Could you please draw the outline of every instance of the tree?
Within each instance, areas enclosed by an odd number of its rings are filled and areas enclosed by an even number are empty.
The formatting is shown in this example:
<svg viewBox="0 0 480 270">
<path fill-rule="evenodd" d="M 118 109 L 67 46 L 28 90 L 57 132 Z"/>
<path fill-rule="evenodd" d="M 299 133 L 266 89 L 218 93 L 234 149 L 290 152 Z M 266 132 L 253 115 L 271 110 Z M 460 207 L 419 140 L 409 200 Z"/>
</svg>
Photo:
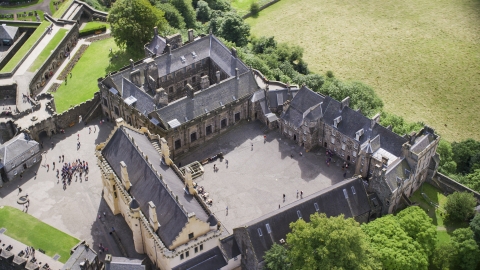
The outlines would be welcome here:
<svg viewBox="0 0 480 270">
<path fill-rule="evenodd" d="M 444 173 L 448 175 L 450 174 L 454 174 L 456 172 L 457 166 L 455 161 L 453 161 L 453 155 L 452 146 L 448 141 L 441 139 L 443 140 L 440 140 L 439 144 L 436 150 L 440 157 L 440 161 L 439 168 L 440 172 Z"/>
<path fill-rule="evenodd" d="M 421 245 L 412 238 L 405 232 L 395 216 L 391 215 L 388 215 L 381 218 L 379 218 L 367 224 L 362 224 L 362 229 L 370 239 L 372 248 L 378 253 L 379 258 L 383 265 L 383 269 L 413 270 L 420 269 L 426 270 L 428 267 L 428 257 Z"/>
<path fill-rule="evenodd" d="M 452 258 L 456 251 L 451 242 L 452 241 L 449 241 L 445 243 L 440 243 L 437 245 L 433 255 L 432 264 L 436 267 L 441 270 L 450 270 Z"/>
<path fill-rule="evenodd" d="M 467 220 L 473 216 L 475 211 L 474 208 L 476 205 L 476 200 L 472 193 L 466 192 L 455 192 L 447 196 L 447 200 L 444 207 L 447 213 L 447 218 L 453 221 L 463 221 Z"/>
<path fill-rule="evenodd" d="M 454 248 L 455 252 L 450 263 L 454 269 L 471 270 L 475 270 L 480 259 L 480 252 L 477 244 L 473 238 L 473 231 L 469 228 L 459 228 L 454 231 L 451 239 L 452 245 Z"/>
<path fill-rule="evenodd" d="M 325 214 L 318 214 L 316 213 L 311 216 L 311 220 L 308 224 L 302 218 L 290 225 L 292 232 L 287 234 L 288 254 L 288 259 L 291 265 L 291 269 L 307 269 L 311 270 L 320 269 L 377 269 L 379 265 L 377 263 L 371 252 L 368 241 L 365 236 L 358 223 L 352 218 L 346 219 L 342 216 L 327 218 Z"/>
<path fill-rule="evenodd" d="M 196 14 L 192 4 L 192 0 L 171 0 L 171 4 L 179 11 L 183 18 L 186 24 L 187 29 L 188 28 L 196 28 Z"/>
<path fill-rule="evenodd" d="M 143 46 L 150 41 L 153 35 L 153 29 L 156 25 L 161 30 L 165 28 L 167 24 L 162 11 L 155 8 L 146 0 L 118 0 L 113 5 L 107 19 L 111 26 L 111 30 L 115 41 L 118 46 L 122 48 L 126 48 L 131 51 L 136 51 L 143 50 Z"/>
<path fill-rule="evenodd" d="M 380 122 L 383 126 L 390 126 L 392 127 L 392 131 L 402 136 L 405 134 L 409 134 L 413 131 L 418 131 L 424 126 L 423 123 L 419 122 L 412 122 L 410 123 L 404 120 L 404 118 L 400 116 L 383 111 L 382 111 L 381 115 Z"/>
<path fill-rule="evenodd" d="M 470 222 L 469 226 L 472 231 L 474 235 L 474 238 L 478 245 L 480 242 L 480 214 L 476 214 L 472 220 Z"/>
<path fill-rule="evenodd" d="M 167 21 L 171 27 L 173 27 L 177 29 L 185 29 L 186 27 L 185 21 L 180 13 L 172 4 L 160 2 L 156 4 L 156 7 L 161 10 L 164 11 L 164 16 Z"/>
<path fill-rule="evenodd" d="M 197 2 L 197 6 L 196 15 L 198 20 L 202 22 L 205 22 L 209 20 L 211 11 L 210 7 L 209 7 L 207 2 L 201 0 Z"/>
<path fill-rule="evenodd" d="M 260 11 L 260 5 L 256 2 L 252 2 L 251 6 L 250 7 L 250 14 L 254 17 L 258 16 L 258 15 Z"/>
<path fill-rule="evenodd" d="M 287 249 L 286 249 L 282 246 L 275 243 L 274 243 L 272 247 L 266 252 L 264 256 L 265 264 L 266 269 L 271 270 L 284 270 L 288 269 L 288 258 Z"/>
<path fill-rule="evenodd" d="M 472 139 L 468 139 L 458 143 L 456 142 L 452 143 L 453 159 L 457 165 L 457 172 L 465 174 L 472 172 L 472 168 L 475 164 L 475 156 L 480 155 L 480 142 L 476 141 Z"/>
<path fill-rule="evenodd" d="M 226 40 L 234 42 L 238 47 L 245 46 L 248 42 L 248 38 L 250 34 L 250 26 L 235 12 L 228 12 L 224 13 L 213 13 L 216 17 L 211 20 L 210 27 L 215 34 L 226 39 Z"/>
<path fill-rule="evenodd" d="M 435 248 L 436 242 L 437 233 L 436 226 L 432 224 L 432 219 L 428 216 L 424 210 L 417 206 L 413 206 L 405 209 L 400 212 L 396 216 L 400 225 L 407 234 L 409 236 L 414 240 L 420 244 L 429 258 L 432 255 Z"/>
</svg>

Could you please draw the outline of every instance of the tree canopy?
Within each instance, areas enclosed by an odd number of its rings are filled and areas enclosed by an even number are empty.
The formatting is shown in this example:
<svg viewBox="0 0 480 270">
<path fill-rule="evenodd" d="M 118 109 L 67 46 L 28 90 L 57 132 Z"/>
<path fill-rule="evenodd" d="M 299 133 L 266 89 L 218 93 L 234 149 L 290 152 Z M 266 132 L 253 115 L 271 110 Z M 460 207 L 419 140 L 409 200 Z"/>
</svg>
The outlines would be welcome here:
<svg viewBox="0 0 480 270">
<path fill-rule="evenodd" d="M 150 41 L 153 35 L 153 29 L 156 25 L 160 31 L 166 27 L 167 23 L 164 17 L 164 12 L 155 8 L 146 0 L 118 0 L 113 5 L 110 11 L 107 19 L 111 26 L 112 34 L 117 45 L 122 48 L 126 48 L 132 51 L 141 51 L 146 43 Z"/>
<path fill-rule="evenodd" d="M 346 219 L 342 216 L 327 218 L 325 214 L 316 214 L 311 215 L 311 221 L 308 223 L 301 219 L 291 224 L 291 233 L 287 234 L 288 254 L 288 261 L 292 269 L 307 269 L 311 270 L 318 269 L 377 269 L 378 266 L 371 252 L 368 241 L 358 223 L 352 218 Z"/>
<path fill-rule="evenodd" d="M 468 192 L 455 192 L 447 196 L 447 200 L 444 207 L 447 213 L 447 218 L 453 221 L 465 221 L 472 217 L 473 217 L 475 211 L 474 209 L 476 205 L 476 200 L 472 193 Z"/>
<path fill-rule="evenodd" d="M 214 34 L 224 38 L 229 41 L 234 42 L 238 46 L 245 46 L 248 42 L 248 38 L 250 34 L 250 27 L 235 11 L 223 12 L 225 13 L 213 12 L 212 14 L 212 18 L 210 23 L 210 27 Z"/>
<path fill-rule="evenodd" d="M 264 256 L 265 264 L 266 269 L 271 270 L 287 270 L 289 265 L 288 260 L 288 252 L 286 248 L 282 246 L 275 243 L 274 243 L 272 247 L 266 252 Z"/>
<path fill-rule="evenodd" d="M 179 11 L 183 18 L 186 24 L 187 29 L 188 28 L 196 28 L 196 13 L 194 9 L 192 4 L 192 0 L 171 0 L 171 4 Z"/>
<path fill-rule="evenodd" d="M 414 240 L 419 243 L 425 253 L 430 257 L 435 249 L 437 233 L 436 226 L 432 224 L 432 220 L 427 214 L 424 210 L 417 206 L 413 206 L 405 209 L 399 212 L 396 216 L 400 225 L 407 234 L 409 236 Z"/>
<path fill-rule="evenodd" d="M 186 25 L 184 20 L 180 12 L 171 4 L 170 3 L 166 3 L 158 2 L 156 5 L 156 7 L 164 12 L 164 16 L 170 26 L 177 29 L 185 29 Z"/>
<path fill-rule="evenodd" d="M 461 142 L 452 142 L 453 159 L 457 165 L 457 172 L 464 174 L 472 173 L 476 169 L 480 169 L 480 142 L 472 139 L 468 139 Z"/>
</svg>

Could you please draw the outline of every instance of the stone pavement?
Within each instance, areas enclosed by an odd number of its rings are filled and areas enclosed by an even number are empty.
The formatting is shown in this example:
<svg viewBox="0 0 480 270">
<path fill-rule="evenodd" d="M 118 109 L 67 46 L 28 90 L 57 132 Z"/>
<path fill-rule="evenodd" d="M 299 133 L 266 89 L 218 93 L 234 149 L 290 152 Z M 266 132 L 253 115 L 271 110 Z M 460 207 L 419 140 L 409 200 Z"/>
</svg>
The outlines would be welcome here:
<svg viewBox="0 0 480 270">
<path fill-rule="evenodd" d="M 4 234 L 0 234 L 0 246 L 1 244 L 3 249 L 11 245 L 13 249 L 9 251 L 13 253 L 13 254 L 18 255 L 21 251 L 25 251 L 27 245 L 24 244 L 16 240 L 9 237 Z M 37 250 L 35 253 L 35 257 L 37 265 L 41 267 L 46 264 L 48 264 L 51 269 L 60 269 L 63 267 L 63 263 L 60 262 L 55 260 L 47 255 L 42 253 Z M 28 256 L 27 260 L 31 260 L 33 256 Z M 22 258 L 26 258 L 27 256 L 23 254 Z M 1 229 L 1 224 L 0 227 Z"/>
<path fill-rule="evenodd" d="M 211 210 L 231 234 L 233 229 L 274 210 L 300 199 L 297 195 L 297 191 L 302 191 L 305 197 L 343 180 L 342 161 L 337 157 L 333 157 L 329 167 L 325 162 L 325 148 L 320 148 L 307 153 L 293 141 L 284 137 L 277 130 L 269 131 L 266 135 L 268 139 L 264 142 L 264 134 L 265 126 L 258 121 L 241 123 L 229 131 L 181 157 L 175 159 L 175 163 L 184 166 L 196 160 L 199 161 L 223 152 L 225 159 L 204 164 L 205 174 L 194 180 L 208 192 L 213 202 Z M 346 177 L 351 177 L 355 170 L 348 168 Z M 213 169 L 214 164 L 219 168 L 216 173 Z M 283 202 L 283 194 L 287 196 Z M 226 210 L 228 205 L 228 215 Z"/>
<path fill-rule="evenodd" d="M 17 179 L 6 183 L 0 190 L 0 204 L 23 209 L 16 202 L 19 196 L 28 193 L 30 200 L 30 205 L 28 213 L 46 223 L 81 240 L 86 240 L 98 253 L 98 246 L 101 242 L 115 256 L 124 256 L 110 234 L 111 228 L 114 227 L 130 257 L 142 259 L 146 256 L 138 254 L 134 250 L 132 234 L 122 216 L 113 216 L 102 197 L 102 185 L 99 168 L 97 167 L 94 152 L 95 145 L 105 141 L 114 126 L 110 122 L 104 122 L 101 126 L 98 119 L 90 122 L 88 126 L 81 123 L 65 130 L 65 134 L 55 135 L 51 138 L 45 137 L 40 140 L 44 145 L 41 164 L 37 164 L 24 174 L 23 180 Z M 72 162 L 76 159 L 85 160 L 89 165 L 88 181 L 84 180 L 74 181 L 63 190 L 61 181 L 56 178 L 56 173 L 53 169 L 53 161 L 60 170 L 59 158 L 63 154 L 66 162 Z M 18 194 L 18 184 L 23 188 L 22 194 Z M 77 150 L 78 133 L 81 147 Z M 100 259 L 104 259 L 104 254 L 100 254 Z M 49 169 L 46 168 L 45 164 L 49 164 Z M 89 126 L 92 130 L 89 135 Z M 36 171 L 38 176 L 33 176 Z"/>
</svg>

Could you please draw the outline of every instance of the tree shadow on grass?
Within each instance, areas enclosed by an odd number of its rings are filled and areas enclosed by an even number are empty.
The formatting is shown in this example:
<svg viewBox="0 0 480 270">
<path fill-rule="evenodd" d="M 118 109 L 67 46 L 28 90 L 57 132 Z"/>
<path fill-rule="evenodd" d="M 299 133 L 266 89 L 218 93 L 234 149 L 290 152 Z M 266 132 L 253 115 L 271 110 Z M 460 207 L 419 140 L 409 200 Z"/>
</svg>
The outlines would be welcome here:
<svg viewBox="0 0 480 270">
<path fill-rule="evenodd" d="M 127 50 L 118 50 L 111 52 L 110 50 L 109 55 L 110 62 L 109 64 L 105 70 L 106 73 L 117 71 L 124 67 L 129 65 L 130 63 L 130 59 L 134 59 L 132 60 L 136 61 L 139 59 L 145 58 L 145 56 L 143 52 L 142 51 L 138 52 L 131 52 Z"/>
</svg>

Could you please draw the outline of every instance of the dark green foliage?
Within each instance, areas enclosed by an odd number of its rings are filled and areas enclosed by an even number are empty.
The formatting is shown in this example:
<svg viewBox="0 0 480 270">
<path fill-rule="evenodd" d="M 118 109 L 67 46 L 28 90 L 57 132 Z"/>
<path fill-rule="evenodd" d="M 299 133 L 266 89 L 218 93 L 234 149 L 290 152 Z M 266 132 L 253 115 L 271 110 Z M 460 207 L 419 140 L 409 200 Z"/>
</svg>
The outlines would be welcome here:
<svg viewBox="0 0 480 270">
<path fill-rule="evenodd" d="M 405 209 L 398 213 L 396 217 L 397 217 L 399 223 L 405 232 L 414 240 L 419 243 L 423 250 L 429 258 L 432 255 L 435 248 L 437 235 L 436 226 L 433 225 L 432 220 L 426 213 L 424 210 L 417 206 L 413 206 Z"/>
<path fill-rule="evenodd" d="M 288 266 L 288 253 L 286 248 L 282 246 L 275 243 L 274 243 L 272 247 L 265 253 L 264 258 L 265 262 L 265 266 L 267 270 L 285 270 L 289 269 Z"/>
<path fill-rule="evenodd" d="M 453 161 L 453 156 L 452 145 L 447 141 L 442 139 L 442 141 L 441 139 L 437 148 L 437 154 L 438 152 L 440 158 L 439 171 L 442 173 L 447 174 L 447 175 L 456 173 L 456 168 L 457 166 L 455 161 Z"/>
<path fill-rule="evenodd" d="M 333 72 L 329 70 L 326 72 L 326 77 L 329 78 L 333 78 L 334 76 Z"/>
<path fill-rule="evenodd" d="M 192 29 L 196 28 L 196 14 L 192 4 L 192 0 L 171 0 L 171 4 L 179 11 L 183 18 L 185 22 L 187 28 L 192 28 Z"/>
<path fill-rule="evenodd" d="M 447 196 L 447 200 L 444 207 L 447 213 L 447 218 L 452 221 L 465 221 L 473 217 L 475 211 L 474 208 L 476 205 L 476 200 L 472 193 L 466 192 L 455 192 Z"/>
<path fill-rule="evenodd" d="M 457 172 L 460 173 L 467 174 L 472 172 L 476 169 L 480 169 L 480 142 L 476 141 L 472 139 L 468 139 L 461 142 L 452 142 L 452 150 L 454 155 L 453 158 L 457 165 Z"/>
<path fill-rule="evenodd" d="M 212 12 L 212 19 L 210 23 L 210 27 L 213 33 L 228 40 L 234 42 L 238 46 L 245 46 L 248 42 L 248 38 L 250 34 L 250 26 L 244 22 L 242 18 L 235 12 L 224 12 L 226 13 Z"/>
<path fill-rule="evenodd" d="M 113 5 L 108 16 L 108 21 L 111 25 L 111 30 L 115 41 L 118 46 L 122 48 L 126 48 L 130 51 L 142 51 L 144 45 L 152 39 L 152 30 L 156 25 L 160 31 L 166 28 L 168 25 L 164 17 L 164 12 L 155 8 L 146 0 L 118 0 Z"/>
<path fill-rule="evenodd" d="M 474 217 L 470 222 L 469 226 L 472 231 L 474 234 L 474 238 L 478 245 L 479 242 L 480 244 L 480 214 L 477 213 Z"/>
<path fill-rule="evenodd" d="M 254 17 L 258 16 L 258 15 L 260 11 L 260 6 L 257 2 L 253 2 L 250 7 L 250 14 Z"/>
<path fill-rule="evenodd" d="M 198 20 L 202 22 L 205 22 L 209 20 L 211 11 L 210 7 L 209 7 L 207 2 L 201 0 L 197 2 L 197 4 L 196 15 Z"/>
<path fill-rule="evenodd" d="M 409 123 L 404 120 L 403 117 L 396 115 L 383 111 L 381 113 L 380 121 L 381 125 L 386 126 L 384 127 L 390 126 L 392 127 L 392 131 L 400 135 L 409 134 L 413 131 L 417 132 L 424 127 L 424 124 L 420 122 L 415 122 Z"/>
<path fill-rule="evenodd" d="M 100 25 L 96 27 L 83 30 L 80 30 L 79 32 L 79 36 L 81 37 L 93 34 L 98 31 L 100 31 L 105 32 L 107 28 L 106 25 Z"/>
<path fill-rule="evenodd" d="M 206 0 L 206 1 L 211 9 L 221 11 L 230 11 L 231 9 L 230 2 L 225 0 Z"/>
<path fill-rule="evenodd" d="M 271 48 L 272 49 L 276 49 L 277 46 L 277 42 L 275 40 L 273 36 L 271 37 L 262 37 L 257 39 L 255 38 L 251 40 L 252 47 L 252 51 L 257 54 L 261 54 L 265 53 L 267 49 Z"/>
<path fill-rule="evenodd" d="M 335 99 L 340 101 L 347 97 L 350 97 L 350 107 L 354 109 L 359 109 L 364 115 L 368 116 L 372 116 L 383 108 L 383 103 L 377 95 L 372 88 L 360 82 L 352 81 L 354 82 L 349 82 L 341 81 L 335 78 L 327 78 L 321 89 L 319 91 L 323 94 L 333 97 Z"/>
<path fill-rule="evenodd" d="M 178 29 L 185 29 L 186 25 L 184 20 L 181 14 L 172 4 L 160 2 L 156 4 L 156 7 L 164 12 L 165 14 L 164 16 L 167 21 L 171 27 Z"/>
<path fill-rule="evenodd" d="M 440 244 L 436 247 L 432 261 L 433 265 L 438 269 L 445 270 L 472 270 L 476 269 L 480 258 L 480 253 L 477 242 L 474 239 L 474 232 L 469 228 L 460 228 L 455 230 L 449 242 Z"/>
</svg>

